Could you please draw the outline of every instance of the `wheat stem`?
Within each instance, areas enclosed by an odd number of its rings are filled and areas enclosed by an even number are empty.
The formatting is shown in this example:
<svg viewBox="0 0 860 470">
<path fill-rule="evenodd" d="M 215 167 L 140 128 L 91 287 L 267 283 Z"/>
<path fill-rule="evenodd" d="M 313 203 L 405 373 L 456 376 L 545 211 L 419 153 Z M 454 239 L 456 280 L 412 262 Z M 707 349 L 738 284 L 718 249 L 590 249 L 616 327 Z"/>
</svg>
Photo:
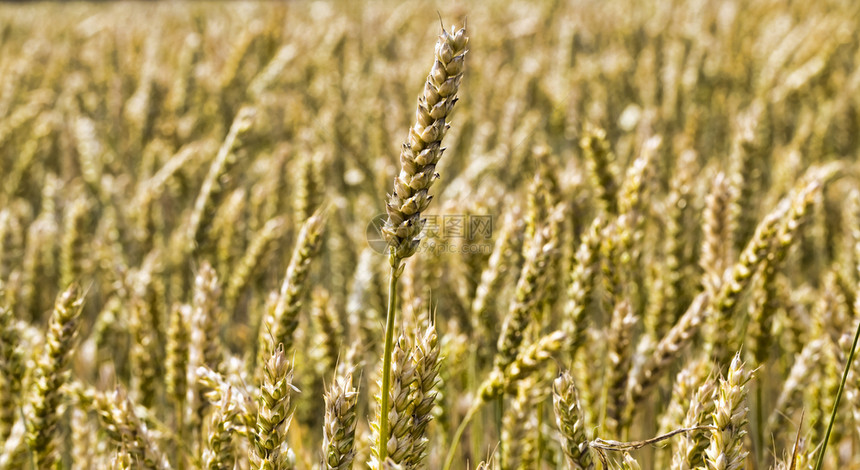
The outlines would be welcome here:
<svg viewBox="0 0 860 470">
<path fill-rule="evenodd" d="M 389 437 L 389 427 L 388 416 L 390 407 L 389 396 L 391 373 L 391 367 L 396 309 L 397 295 L 397 282 L 402 272 L 402 267 L 399 259 L 392 250 L 390 256 L 391 269 L 388 290 L 388 302 L 386 320 L 381 392 L 378 452 L 379 461 L 384 463 L 387 456 L 387 444 Z"/>
<path fill-rule="evenodd" d="M 468 411 L 455 432 L 450 445 L 448 451 L 443 468 L 443 470 L 450 470 L 451 466 L 452 465 L 458 444 L 461 439 L 463 434 L 473 418 L 484 402 L 483 400 L 478 399 Z"/>
</svg>

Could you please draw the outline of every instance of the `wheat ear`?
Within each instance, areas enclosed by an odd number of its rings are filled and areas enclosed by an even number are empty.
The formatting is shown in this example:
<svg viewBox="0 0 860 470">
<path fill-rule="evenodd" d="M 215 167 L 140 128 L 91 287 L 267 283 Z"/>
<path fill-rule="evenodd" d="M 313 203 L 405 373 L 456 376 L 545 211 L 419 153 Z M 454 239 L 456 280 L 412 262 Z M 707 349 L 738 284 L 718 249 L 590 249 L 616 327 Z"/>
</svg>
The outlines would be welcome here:
<svg viewBox="0 0 860 470">
<path fill-rule="evenodd" d="M 382 468 L 381 463 L 388 459 L 399 465 L 406 465 L 406 461 L 412 451 L 412 435 L 411 431 L 412 423 L 411 419 L 414 414 L 413 391 L 413 384 L 416 379 L 415 370 L 415 365 L 412 360 L 410 344 L 404 336 L 400 336 L 393 350 L 393 363 L 389 401 L 392 405 L 387 416 L 378 415 L 374 424 L 376 433 L 380 432 L 382 423 L 386 421 L 391 432 L 385 443 L 385 459 L 380 458 L 378 453 L 371 462 L 371 468 Z M 376 438 L 378 443 L 381 439 L 381 434 L 377 434 Z M 381 396 L 378 401 L 383 401 Z M 380 393 L 384 393 L 384 387 Z"/>
<path fill-rule="evenodd" d="M 747 415 L 746 398 L 747 390 L 746 385 L 752 377 L 752 372 L 745 369 L 738 353 L 732 361 L 725 379 L 721 379 L 718 396 L 712 416 L 715 428 L 711 436 L 710 446 L 705 450 L 706 462 L 708 470 L 739 470 L 745 468 L 745 459 L 748 453 L 743 448 L 747 422 Z"/>
<path fill-rule="evenodd" d="M 207 470 L 232 470 L 236 463 L 235 451 L 231 441 L 234 430 L 233 423 L 238 415 L 240 410 L 233 401 L 233 390 L 230 386 L 221 396 L 221 400 L 213 404 L 214 412 L 211 417 L 206 446 L 202 455 L 203 466 Z"/>
<path fill-rule="evenodd" d="M 267 311 L 260 328 L 258 346 L 258 364 L 262 365 L 266 355 L 273 350 L 276 344 L 283 344 L 286 352 L 292 350 L 293 336 L 298 325 L 303 299 L 308 288 L 308 278 L 311 262 L 318 256 L 322 242 L 322 237 L 326 222 L 326 212 L 321 210 L 307 220 L 302 227 L 274 308 L 271 312 Z"/>
<path fill-rule="evenodd" d="M 99 417 L 103 429 L 113 443 L 121 448 L 123 453 L 129 454 L 131 460 L 136 463 L 142 468 L 149 470 L 166 470 L 172 468 L 161 450 L 156 443 L 153 435 L 144 422 L 136 415 L 133 404 L 122 389 L 118 388 L 113 393 L 107 394 L 90 390 L 78 390 L 78 400 L 83 404 L 89 405 L 95 409 Z"/>
<path fill-rule="evenodd" d="M 406 468 L 411 469 L 423 468 L 428 446 L 427 429 L 432 419 L 432 413 L 438 394 L 440 362 L 440 346 L 434 324 L 429 324 L 417 340 L 412 352 L 413 367 L 415 372 L 412 395 L 413 407 L 411 429 L 412 450 L 406 461 Z"/>
<path fill-rule="evenodd" d="M 383 235 L 391 248 L 392 259 L 402 260 L 414 254 L 417 247 L 417 238 L 423 226 L 420 216 L 433 198 L 427 193 L 437 176 L 435 170 L 444 149 L 440 144 L 449 126 L 446 121 L 457 100 L 456 96 L 463 73 L 468 41 L 465 27 L 451 34 L 443 29 L 436 44 L 434 64 L 428 76 L 416 110 L 416 121 L 402 147 L 400 157 L 401 171 L 394 181 L 394 191 L 389 195 L 386 207 L 388 218 L 382 230 Z"/>
<path fill-rule="evenodd" d="M 704 321 L 707 313 L 705 309 L 708 300 L 707 293 L 700 293 L 681 318 L 660 341 L 653 352 L 648 358 L 645 363 L 631 379 L 629 385 L 631 396 L 630 405 L 635 405 L 645 398 L 648 391 L 658 380 L 680 354 L 683 349 L 690 343 Z"/>
<path fill-rule="evenodd" d="M 330 470 L 348 470 L 352 469 L 355 456 L 355 430 L 357 418 L 356 411 L 358 392 L 353 383 L 352 373 L 348 373 L 340 379 L 336 377 L 330 388 L 325 395 L 325 414 L 323 452 L 323 468 Z"/>
<path fill-rule="evenodd" d="M 256 111 L 254 108 L 246 107 L 239 110 L 229 131 L 214 160 L 211 165 L 195 202 L 183 234 L 182 244 L 179 248 L 193 253 L 203 242 L 204 229 L 208 226 L 205 222 L 213 205 L 213 196 L 220 190 L 218 181 L 229 169 L 235 158 L 231 159 L 232 152 L 240 136 L 251 128 Z"/>
<path fill-rule="evenodd" d="M 698 430 L 683 434 L 678 441 L 672 460 L 672 470 L 690 470 L 702 467 L 704 463 L 704 452 L 709 444 L 708 436 L 704 431 Z M 714 400 L 717 387 L 716 381 L 709 377 L 699 387 L 692 396 L 683 426 L 687 428 L 704 425 L 715 410 Z"/>
<path fill-rule="evenodd" d="M 585 422 L 579 402 L 578 392 L 572 377 L 569 372 L 565 371 L 553 382 L 553 401 L 556 422 L 562 441 L 562 448 L 569 468 L 573 470 L 591 470 L 594 466 L 588 443 Z"/>
<path fill-rule="evenodd" d="M 54 447 L 59 419 L 58 409 L 62 398 L 60 388 L 66 381 L 66 371 L 73 349 L 83 302 L 83 296 L 79 287 L 74 283 L 58 296 L 51 318 L 44 350 L 36 365 L 32 382 L 30 396 L 25 411 L 27 426 L 26 442 L 33 453 L 34 462 L 38 468 L 52 468 L 58 457 Z"/>
<path fill-rule="evenodd" d="M 206 366 L 217 370 L 222 360 L 222 354 L 220 338 L 220 323 L 218 301 L 220 294 L 220 287 L 214 270 L 208 263 L 204 263 L 196 277 L 193 307 L 191 317 L 190 340 L 187 363 L 185 422 L 192 429 L 198 428 L 208 406 L 197 386 L 197 371 L 200 366 Z"/>
<path fill-rule="evenodd" d="M 291 394 L 296 390 L 292 384 L 292 364 L 287 360 L 282 344 L 270 355 L 263 368 L 264 377 L 259 391 L 257 420 L 252 439 L 252 446 L 250 458 L 252 470 L 288 470 L 294 468 L 295 456 L 286 441 L 286 434 L 289 427 L 291 415 L 290 408 Z"/>
</svg>

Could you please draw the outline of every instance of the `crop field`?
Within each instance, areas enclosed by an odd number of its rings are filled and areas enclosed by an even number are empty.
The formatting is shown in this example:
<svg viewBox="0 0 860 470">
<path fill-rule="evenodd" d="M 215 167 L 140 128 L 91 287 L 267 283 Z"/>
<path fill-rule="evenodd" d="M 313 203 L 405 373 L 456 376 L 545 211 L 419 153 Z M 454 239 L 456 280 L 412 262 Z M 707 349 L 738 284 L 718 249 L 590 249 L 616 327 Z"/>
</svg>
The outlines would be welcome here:
<svg viewBox="0 0 860 470">
<path fill-rule="evenodd" d="M 287 470 L 291 469 L 860 470 L 860 163 L 860 1 L 587 0 L 404 2 L 376 1 L 0 4 L 0 470 L 69 469 Z"/>
</svg>

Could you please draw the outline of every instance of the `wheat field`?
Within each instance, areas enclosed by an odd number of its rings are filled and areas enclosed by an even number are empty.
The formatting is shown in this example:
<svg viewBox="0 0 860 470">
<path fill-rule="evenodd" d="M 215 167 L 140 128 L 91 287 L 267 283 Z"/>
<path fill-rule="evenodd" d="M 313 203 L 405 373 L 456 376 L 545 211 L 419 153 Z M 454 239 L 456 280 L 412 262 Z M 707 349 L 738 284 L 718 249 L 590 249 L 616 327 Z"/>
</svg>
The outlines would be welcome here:
<svg viewBox="0 0 860 470">
<path fill-rule="evenodd" d="M 0 4 L 0 469 L 612 469 L 731 470 L 860 469 L 860 360 L 855 353 L 860 326 L 860 3 L 849 1 L 594 0 L 309 2 Z"/>
</svg>

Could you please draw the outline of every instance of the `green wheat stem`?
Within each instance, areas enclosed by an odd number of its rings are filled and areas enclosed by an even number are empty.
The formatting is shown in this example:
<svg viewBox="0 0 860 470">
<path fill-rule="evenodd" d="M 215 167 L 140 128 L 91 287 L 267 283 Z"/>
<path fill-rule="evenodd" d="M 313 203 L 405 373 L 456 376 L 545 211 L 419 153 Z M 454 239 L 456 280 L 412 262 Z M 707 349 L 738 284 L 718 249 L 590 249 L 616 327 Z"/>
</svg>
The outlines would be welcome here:
<svg viewBox="0 0 860 470">
<path fill-rule="evenodd" d="M 858 337 L 860 337 L 860 323 L 858 323 L 852 345 L 837 393 L 826 432 L 823 440 L 822 447 L 817 459 L 815 470 L 821 470 L 823 464 L 824 456 L 836 416 L 838 408 L 844 389 L 848 373 L 854 357 L 858 341 Z"/>
<path fill-rule="evenodd" d="M 443 470 L 450 470 L 452 465 L 458 444 L 461 439 L 463 434 L 473 418 L 484 402 L 482 400 L 478 400 L 468 411 L 455 432 L 447 454 L 443 468 Z"/>
<path fill-rule="evenodd" d="M 388 291 L 388 302 L 386 320 L 381 391 L 381 401 L 380 408 L 378 454 L 380 462 L 385 462 L 387 455 L 387 442 L 389 438 L 389 426 L 388 417 L 390 406 L 389 399 L 391 376 L 391 366 L 396 309 L 397 293 L 397 284 L 400 274 L 400 258 L 396 256 L 395 250 L 392 249 L 390 257 L 391 268 Z"/>
</svg>

